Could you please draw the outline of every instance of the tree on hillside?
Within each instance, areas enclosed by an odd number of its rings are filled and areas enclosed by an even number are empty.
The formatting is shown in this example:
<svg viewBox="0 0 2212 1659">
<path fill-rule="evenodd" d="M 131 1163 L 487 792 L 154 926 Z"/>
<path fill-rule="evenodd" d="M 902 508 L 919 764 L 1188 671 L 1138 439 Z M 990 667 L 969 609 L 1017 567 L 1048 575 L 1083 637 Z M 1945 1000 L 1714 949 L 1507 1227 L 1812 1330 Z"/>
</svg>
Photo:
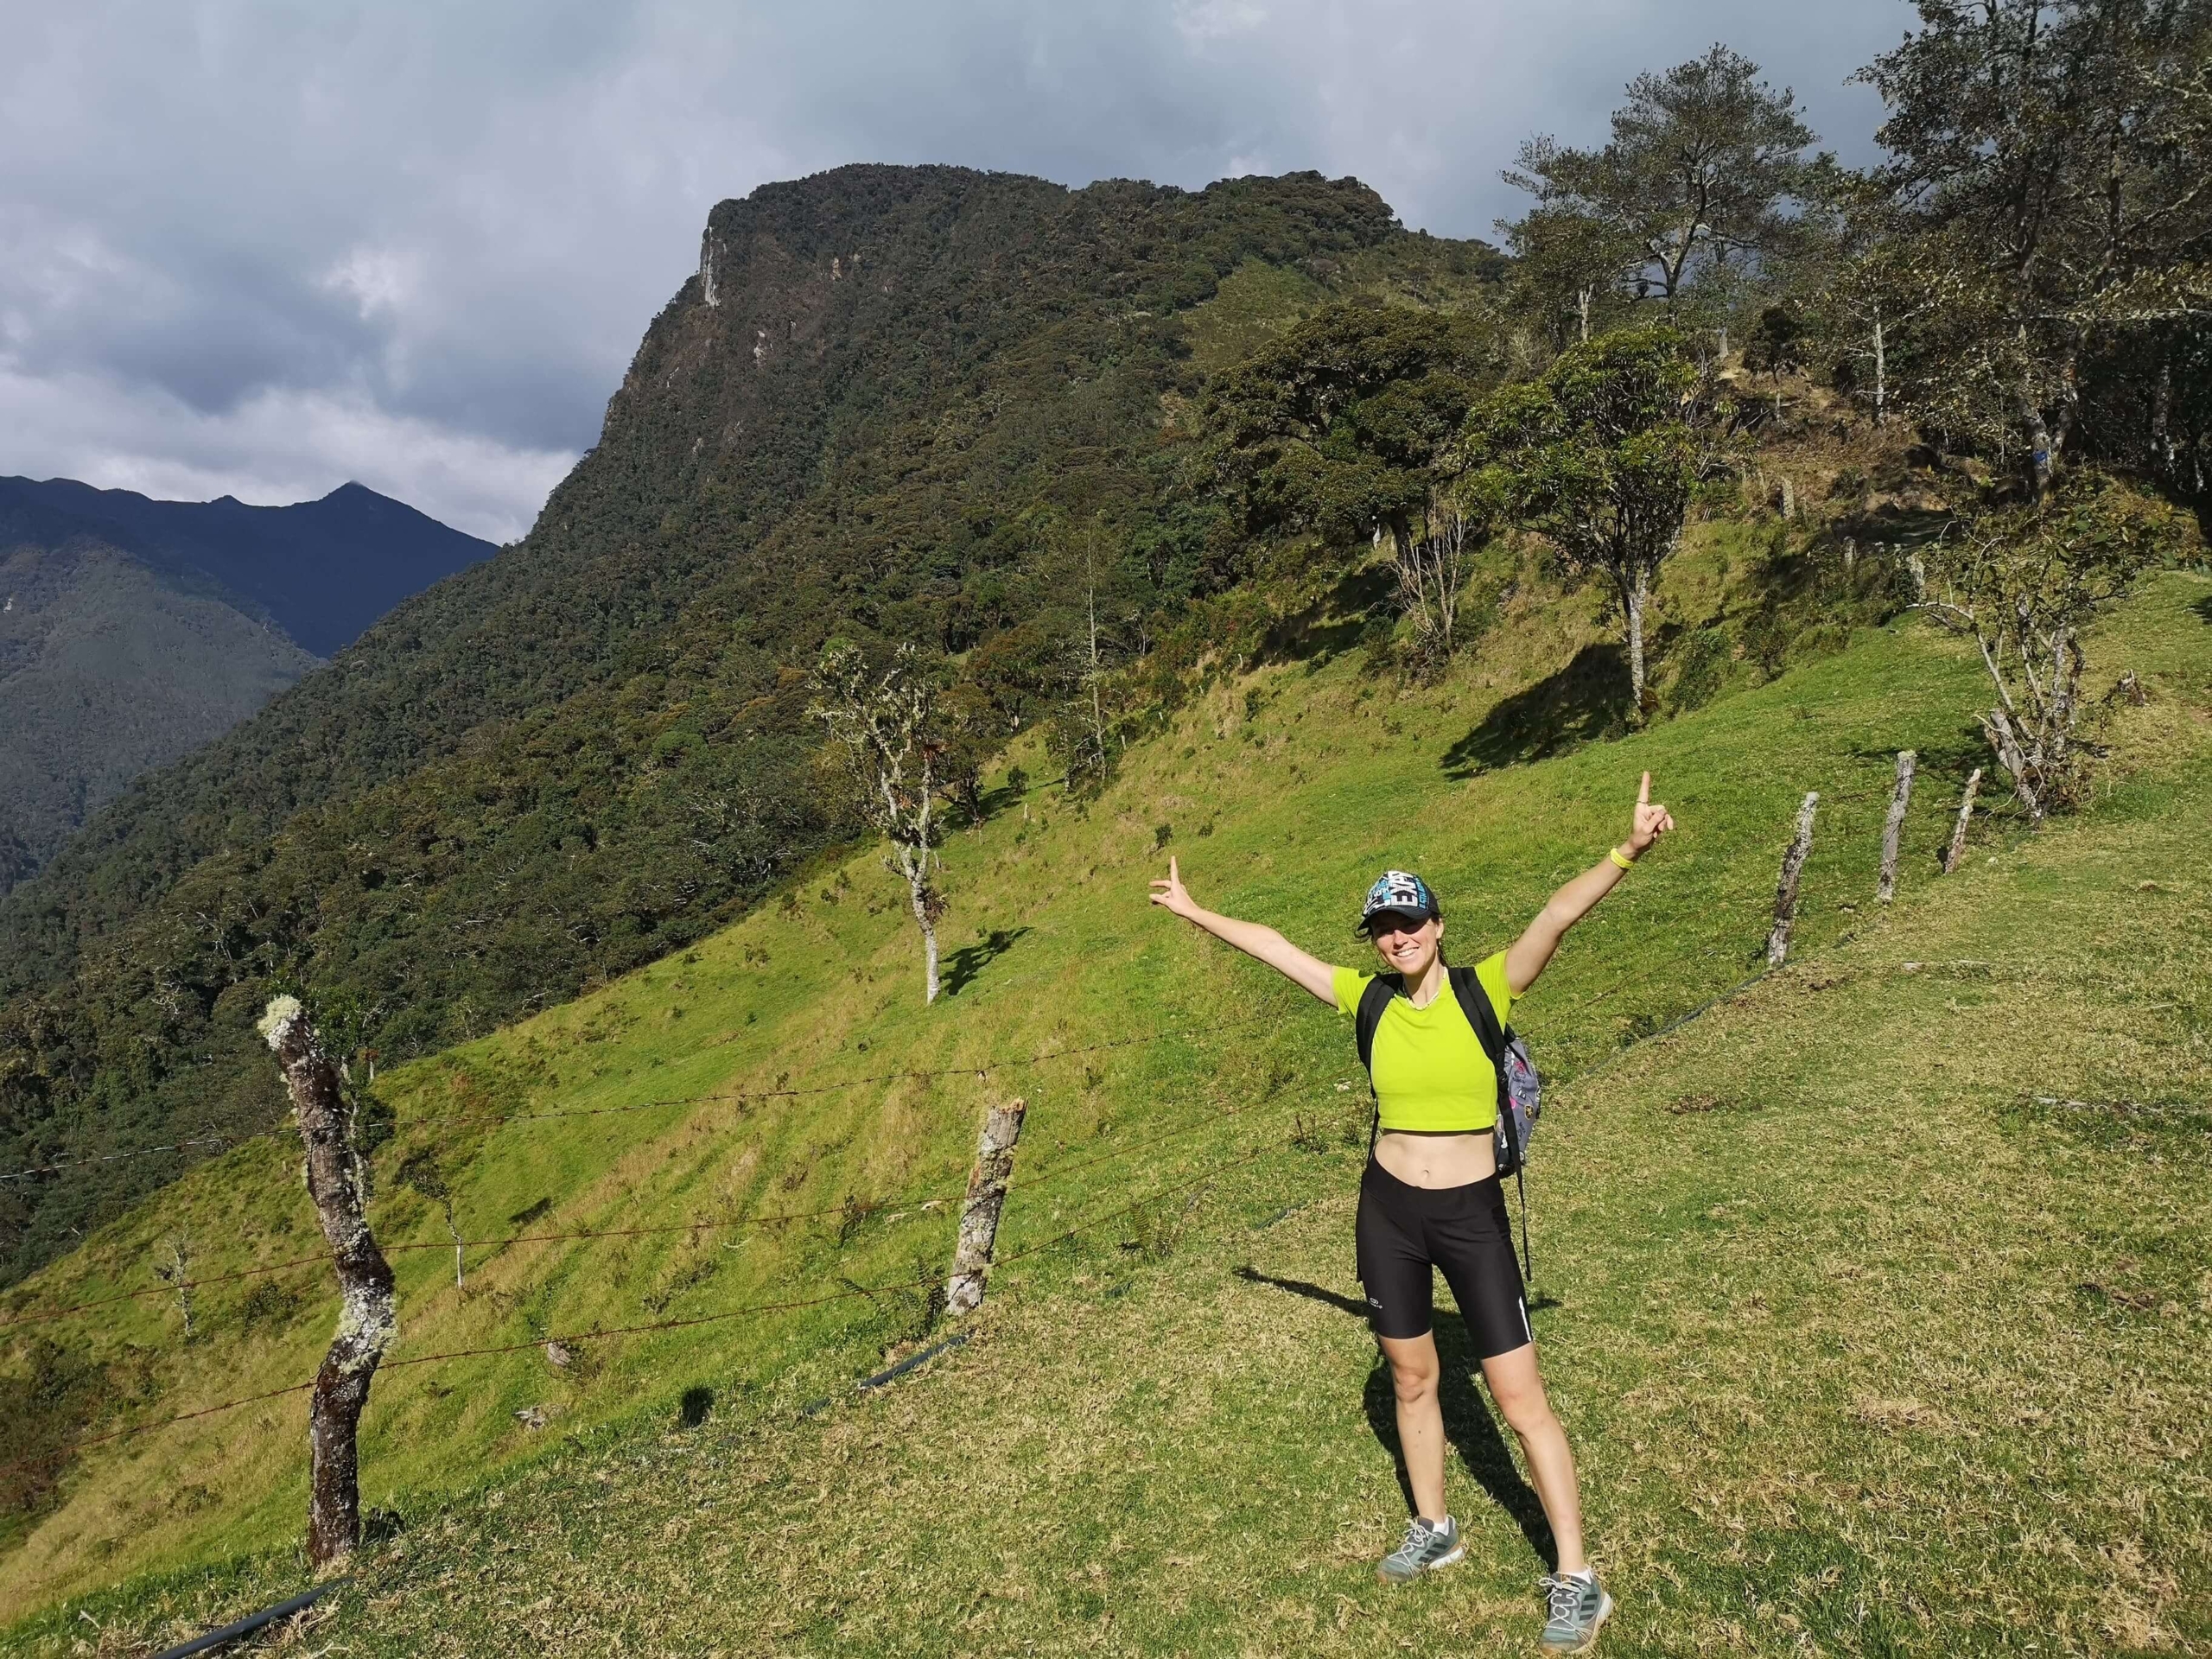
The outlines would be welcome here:
<svg viewBox="0 0 2212 1659">
<path fill-rule="evenodd" d="M 1897 217 L 1866 175 L 1837 173 L 1834 197 L 1807 232 L 1814 251 L 1802 263 L 1799 296 L 1809 321 L 1809 349 L 1816 349 L 1829 367 L 1837 390 L 1868 410 L 1876 426 L 1885 426 L 1895 408 L 1930 408 L 1934 365 L 1929 321 L 1947 302 L 1947 280 L 1941 263 L 1923 260 L 1909 239 L 1897 234 Z"/>
<path fill-rule="evenodd" d="M 1496 221 L 1516 259 L 1513 273 L 1514 296 L 1522 309 L 1538 317 L 1554 352 L 1571 343 L 1585 343 L 1608 327 L 1625 301 L 1624 283 L 1635 249 L 1618 226 L 1596 214 L 1563 204 L 1538 206 L 1518 219 Z"/>
<path fill-rule="evenodd" d="M 2212 324 L 2212 187 L 2206 148 L 2212 109 L 2212 0 L 1918 0 L 1921 29 L 1863 72 L 1889 107 L 1878 137 L 1891 158 L 1878 175 L 1899 213 L 1915 268 L 1938 275 L 1943 305 L 1929 323 L 1944 369 L 1916 413 L 2013 467 L 2036 498 L 2046 493 L 2079 424 L 2085 356 L 2120 339 L 2159 335 L 2180 355 Z M 2142 415 L 2157 419 L 2155 397 Z"/>
<path fill-rule="evenodd" d="M 1102 787 L 1111 773 L 1117 747 L 1121 711 L 1109 685 L 1113 665 L 1126 652 L 1116 628 L 1111 593 L 1101 596 L 1100 528 L 1095 522 L 1083 531 L 1083 610 L 1079 632 L 1071 643 L 1067 679 L 1069 695 L 1062 703 L 1054 746 L 1065 756 L 1068 788 Z M 1107 607 L 1102 619 L 1102 596 Z"/>
<path fill-rule="evenodd" d="M 2034 824 L 2079 802 L 2088 782 L 2088 755 L 2080 741 L 2082 679 L 2088 665 L 2082 639 L 2097 613 L 2126 594 L 2145 572 L 2164 562 L 2181 541 L 2182 525 L 2176 513 L 2095 473 L 2075 473 L 2042 502 L 1979 509 L 1963 516 L 1927 555 L 1928 595 L 1918 607 L 1945 628 L 1974 640 L 1992 682 L 1997 702 L 1980 719 L 1993 753 Z"/>
<path fill-rule="evenodd" d="M 925 1002 L 933 1003 L 940 990 L 937 924 L 947 908 L 936 850 L 944 827 L 938 815 L 940 763 L 947 746 L 936 681 L 923 669 L 912 644 L 900 645 L 887 669 L 873 670 L 858 645 L 835 640 L 823 652 L 814 675 L 816 697 L 808 711 L 829 729 L 833 753 L 850 786 L 851 803 L 864 821 L 891 844 L 884 865 L 906 881 L 912 911 L 925 943 Z"/>
<path fill-rule="evenodd" d="M 1310 532 L 1336 543 L 1389 537 L 1402 598 L 1427 658 L 1440 662 L 1453 650 L 1449 613 L 1419 600 L 1451 581 L 1449 563 L 1465 537 L 1450 483 L 1449 461 L 1460 426 L 1493 371 L 1491 330 L 1479 319 L 1382 304 L 1365 299 L 1325 307 L 1213 383 L 1205 410 L 1220 446 L 1219 483 L 1241 500 L 1247 533 Z"/>
<path fill-rule="evenodd" d="M 1535 222 L 1543 213 L 1559 226 L 1579 223 L 1582 246 L 1618 249 L 1624 261 L 1618 272 L 1639 298 L 1662 302 L 1671 320 L 1678 315 L 1696 283 L 1730 264 L 1756 266 L 1789 251 L 1796 231 L 1795 200 L 1808 188 L 1814 163 L 1803 156 L 1816 137 L 1802 122 L 1791 90 L 1776 91 L 1760 79 L 1759 66 L 1718 43 L 1703 57 L 1630 82 L 1627 103 L 1612 115 L 1611 141 L 1597 150 L 1566 148 L 1547 135 L 1528 140 L 1504 180 L 1535 196 L 1539 207 L 1507 230 L 1517 242 L 1560 234 Z"/>
<path fill-rule="evenodd" d="M 1807 328 L 1804 320 L 1794 308 L 1782 303 L 1767 307 L 1762 312 L 1745 342 L 1745 367 L 1769 375 L 1777 386 L 1779 409 L 1779 381 L 1785 372 L 1803 368 Z"/>
<path fill-rule="evenodd" d="M 1618 331 L 1566 352 L 1539 380 L 1500 388 L 1474 409 L 1466 421 L 1465 454 L 1478 486 L 1506 519 L 1548 539 L 1569 570 L 1599 575 L 1610 582 L 1624 623 L 1633 702 L 1640 716 L 1648 699 L 1643 620 L 1662 563 L 1677 550 L 1695 488 L 1720 465 L 1733 412 L 1707 369 L 1690 360 L 1671 330 Z"/>
</svg>

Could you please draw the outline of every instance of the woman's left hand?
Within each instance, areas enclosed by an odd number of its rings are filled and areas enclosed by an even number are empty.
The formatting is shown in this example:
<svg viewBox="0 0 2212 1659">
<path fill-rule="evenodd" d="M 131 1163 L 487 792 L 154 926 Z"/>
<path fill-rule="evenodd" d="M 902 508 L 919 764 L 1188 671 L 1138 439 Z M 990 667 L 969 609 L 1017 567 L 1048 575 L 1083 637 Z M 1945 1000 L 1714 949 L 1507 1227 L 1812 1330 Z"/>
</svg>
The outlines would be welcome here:
<svg viewBox="0 0 2212 1659">
<path fill-rule="evenodd" d="M 1643 772 L 1637 801 L 1634 809 L 1631 835 L 1627 844 L 1630 857 L 1639 857 L 1662 835 L 1675 830 L 1675 823 L 1666 806 L 1650 801 L 1651 779 L 1649 772 Z"/>
</svg>

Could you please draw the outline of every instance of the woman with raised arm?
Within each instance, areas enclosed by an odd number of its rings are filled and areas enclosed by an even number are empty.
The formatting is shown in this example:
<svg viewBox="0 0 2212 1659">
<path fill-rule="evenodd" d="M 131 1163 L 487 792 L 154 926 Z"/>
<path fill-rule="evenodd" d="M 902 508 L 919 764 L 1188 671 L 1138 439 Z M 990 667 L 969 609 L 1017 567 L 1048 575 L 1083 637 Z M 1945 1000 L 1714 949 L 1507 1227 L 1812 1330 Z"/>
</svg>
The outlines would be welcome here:
<svg viewBox="0 0 2212 1659">
<path fill-rule="evenodd" d="M 1370 887 L 1355 933 L 1371 940 L 1393 991 L 1374 1033 L 1370 1059 L 1379 1128 L 1362 1180 L 1356 1229 L 1357 1268 L 1376 1335 L 1393 1375 L 1401 1446 L 1416 1510 L 1403 1542 L 1377 1569 L 1385 1581 L 1403 1582 L 1462 1559 L 1465 1545 L 1445 1503 L 1445 1438 L 1438 1391 L 1440 1367 L 1432 1329 L 1433 1270 L 1441 1268 L 1458 1303 L 1491 1394 L 1517 1438 L 1557 1545 L 1556 1572 L 1544 1580 L 1549 1609 L 1541 1643 L 1554 1652 L 1587 1649 L 1612 1606 L 1585 1556 L 1575 1465 L 1560 1424 L 1550 1408 L 1537 1364 L 1496 1163 L 1497 1072 L 1452 989 L 1441 948 L 1446 925 L 1434 894 L 1419 876 L 1393 869 Z M 1514 1003 L 1535 983 L 1564 937 L 1674 823 L 1665 806 L 1651 803 L 1649 773 L 1643 776 L 1628 839 L 1558 890 L 1517 940 L 1473 970 L 1502 1029 Z M 1169 877 L 1152 883 L 1152 900 L 1277 970 L 1345 1015 L 1354 1015 L 1374 976 L 1320 962 L 1268 927 L 1208 912 L 1192 899 L 1172 858 Z"/>
</svg>

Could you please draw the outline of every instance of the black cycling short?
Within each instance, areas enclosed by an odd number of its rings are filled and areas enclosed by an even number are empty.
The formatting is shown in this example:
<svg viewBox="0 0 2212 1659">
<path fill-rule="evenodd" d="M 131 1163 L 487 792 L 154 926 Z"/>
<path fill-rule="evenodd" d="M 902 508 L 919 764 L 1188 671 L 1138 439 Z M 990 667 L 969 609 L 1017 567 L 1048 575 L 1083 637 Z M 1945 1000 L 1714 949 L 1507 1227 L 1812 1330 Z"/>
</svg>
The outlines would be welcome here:
<svg viewBox="0 0 2212 1659">
<path fill-rule="evenodd" d="M 1491 1357 L 1524 1346 L 1532 1338 L 1501 1184 L 1497 1175 L 1470 1184 L 1440 1189 L 1418 1188 L 1399 1179 L 1370 1159 L 1363 1175 L 1356 1227 L 1357 1269 L 1376 1335 L 1395 1339 L 1418 1338 L 1432 1330 L 1433 1268 L 1441 1270 L 1454 1295 L 1479 1359 Z"/>
</svg>

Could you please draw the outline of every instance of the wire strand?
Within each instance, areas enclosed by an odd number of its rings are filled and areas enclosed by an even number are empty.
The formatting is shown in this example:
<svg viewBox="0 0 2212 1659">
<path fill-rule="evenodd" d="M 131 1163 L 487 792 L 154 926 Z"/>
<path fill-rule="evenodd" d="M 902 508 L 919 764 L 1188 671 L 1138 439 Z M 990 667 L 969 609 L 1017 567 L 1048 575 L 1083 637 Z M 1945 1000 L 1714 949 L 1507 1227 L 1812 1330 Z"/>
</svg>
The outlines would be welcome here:
<svg viewBox="0 0 2212 1659">
<path fill-rule="evenodd" d="M 941 1281 L 935 1273 L 928 1276 L 869 1287 L 856 1286 L 814 1297 L 754 1304 L 711 1313 L 628 1326 L 556 1334 L 528 1340 L 381 1360 L 378 1370 L 385 1371 L 469 1358 L 493 1357 L 543 1348 L 550 1342 L 564 1345 L 700 1327 L 777 1313 L 799 1311 L 844 1301 L 926 1289 Z M 997 1258 L 993 1268 L 1036 1255 L 1136 1210 L 1254 1161 L 1289 1141 L 1285 1138 L 1266 1141 L 1244 1154 L 1116 1209 L 1093 1216 L 1041 1242 Z M 69 1457 L 84 1448 L 113 1442 L 313 1389 L 315 1382 L 310 1380 L 75 1441 L 70 1447 L 45 1458 L 31 1457 L 0 1465 L 0 1474 Z"/>
<path fill-rule="evenodd" d="M 850 1197 L 835 1205 L 815 1210 L 721 1219 L 701 1219 L 631 1228 L 577 1230 L 562 1233 L 519 1234 L 475 1238 L 396 1242 L 379 1246 L 387 1255 L 456 1249 L 499 1249 L 512 1245 L 663 1236 L 714 1230 L 780 1226 L 851 1214 L 857 1209 L 865 1219 L 905 1206 L 927 1210 L 963 1198 L 965 1189 L 886 1197 Z M 0 1320 L 0 1330 L 48 1322 L 129 1301 L 166 1298 L 184 1291 L 327 1264 L 332 1255 L 323 1253 L 113 1294 L 56 1308 L 35 1310 Z M 1077 1164 L 1050 1166 L 1035 1175 L 1015 1175 L 1013 1190 L 1028 1190 L 1147 1150 L 1240 1116 L 1232 1109 Z"/>
<path fill-rule="evenodd" d="M 1051 1060 L 1161 1042 L 1182 1036 L 1202 1035 L 1281 1019 L 1280 1014 L 1263 1013 L 1208 1026 L 1181 1027 L 1148 1035 L 1046 1051 L 1034 1055 L 979 1065 L 894 1071 L 798 1088 L 755 1089 L 655 1099 L 616 1106 L 499 1115 L 483 1114 L 410 1115 L 394 1117 L 395 1127 L 431 1123 L 486 1122 L 493 1125 L 571 1117 L 612 1116 L 690 1104 L 748 1102 L 800 1098 L 896 1082 L 987 1076 L 998 1071 L 1025 1068 Z"/>
<path fill-rule="evenodd" d="M 0 1181 L 15 1181 L 63 1170 L 85 1167 L 207 1146 L 222 1146 L 257 1137 L 251 1135 L 237 1136 L 217 1135 L 105 1154 L 25 1168 L 0 1174 Z"/>
<path fill-rule="evenodd" d="M 796 1088 L 755 1089 L 652 1099 L 615 1106 L 507 1114 L 429 1114 L 394 1116 L 396 1128 L 417 1124 L 482 1122 L 495 1126 L 515 1122 L 611 1116 L 687 1105 L 801 1098 L 887 1083 L 972 1076 L 979 1077 L 1060 1058 L 1158 1043 L 1185 1036 L 1200 1036 L 1281 1019 L 1280 1014 L 1262 1013 L 1205 1026 L 1182 1027 L 1149 1034 L 1040 1052 L 1037 1054 L 981 1064 L 897 1071 Z M 0 1182 L 23 1179 L 38 1175 L 205 1146 L 242 1144 L 271 1133 L 267 1130 L 191 1140 L 0 1173 Z"/>
</svg>

